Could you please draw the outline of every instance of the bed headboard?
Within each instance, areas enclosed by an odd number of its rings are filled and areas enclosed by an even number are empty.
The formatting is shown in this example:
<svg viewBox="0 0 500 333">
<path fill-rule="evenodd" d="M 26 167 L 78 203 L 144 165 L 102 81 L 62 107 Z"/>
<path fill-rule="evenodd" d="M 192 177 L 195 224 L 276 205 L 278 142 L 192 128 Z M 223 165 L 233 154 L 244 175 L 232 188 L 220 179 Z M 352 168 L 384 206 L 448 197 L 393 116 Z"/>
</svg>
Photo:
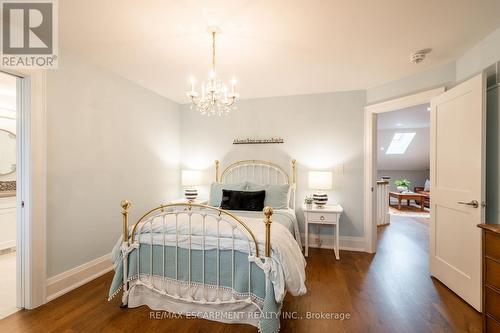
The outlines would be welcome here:
<svg viewBox="0 0 500 333">
<path fill-rule="evenodd" d="M 285 169 L 278 165 L 269 161 L 259 160 L 242 160 L 230 164 L 220 173 L 220 161 L 215 161 L 216 178 L 216 182 L 225 183 L 234 183 L 247 181 L 265 185 L 277 185 L 290 184 L 290 198 L 289 207 L 295 209 L 296 172 L 296 160 L 291 160 L 291 172 L 287 173 Z"/>
</svg>

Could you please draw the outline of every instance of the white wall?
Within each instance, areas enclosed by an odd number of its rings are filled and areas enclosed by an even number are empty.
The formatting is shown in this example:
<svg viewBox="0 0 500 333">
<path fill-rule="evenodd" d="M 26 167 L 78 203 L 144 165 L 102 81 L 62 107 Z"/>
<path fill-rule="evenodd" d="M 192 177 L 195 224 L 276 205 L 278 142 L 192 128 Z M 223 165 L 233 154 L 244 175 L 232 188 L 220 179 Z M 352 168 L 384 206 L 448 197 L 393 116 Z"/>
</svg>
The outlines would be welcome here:
<svg viewBox="0 0 500 333">
<path fill-rule="evenodd" d="M 16 119 L 0 118 L 0 129 L 6 130 L 14 134 L 16 134 Z M 15 181 L 16 179 L 16 172 L 14 172 L 7 175 L 0 175 L 0 181 Z"/>
<path fill-rule="evenodd" d="M 131 213 L 133 221 L 149 207 L 177 197 L 179 192 L 180 128 L 180 115 L 179 106 L 163 97 L 88 62 L 62 49 L 58 70 L 47 71 L 47 205 L 47 275 L 50 277 L 109 253 L 121 231 L 121 209 L 119 204 L 122 199 L 129 199 L 132 203 Z"/>
<path fill-rule="evenodd" d="M 341 221 L 341 234 L 347 236 L 363 236 L 363 198 L 362 194 L 363 182 L 363 109 L 366 103 L 364 91 L 321 94 L 244 100 L 239 103 L 238 110 L 225 117 L 205 117 L 190 109 L 188 105 L 182 106 L 182 137 L 181 141 L 182 163 L 185 168 L 205 170 L 209 169 L 215 159 L 222 159 L 235 149 L 247 149 L 247 158 L 251 158 L 260 151 L 274 151 L 276 157 L 284 153 L 297 160 L 298 170 L 297 206 L 301 207 L 305 193 L 313 193 L 307 187 L 307 171 L 321 169 L 337 169 L 343 165 L 343 175 L 334 174 L 334 189 L 330 193 L 330 202 L 340 202 L 344 207 L 345 213 Z M 286 144 L 236 147 L 232 145 L 233 139 L 251 137 L 265 138 L 270 137 L 282 137 Z M 299 209 L 297 213 L 301 226 L 303 222 L 302 213 Z"/>
</svg>

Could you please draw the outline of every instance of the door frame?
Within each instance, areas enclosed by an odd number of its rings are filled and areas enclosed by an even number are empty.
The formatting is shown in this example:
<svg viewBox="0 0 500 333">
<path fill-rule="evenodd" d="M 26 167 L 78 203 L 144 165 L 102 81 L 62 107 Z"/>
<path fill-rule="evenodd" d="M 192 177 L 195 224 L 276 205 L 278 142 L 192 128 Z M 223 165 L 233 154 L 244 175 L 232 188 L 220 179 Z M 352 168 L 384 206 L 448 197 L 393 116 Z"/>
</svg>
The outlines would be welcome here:
<svg viewBox="0 0 500 333">
<path fill-rule="evenodd" d="M 377 136 L 377 114 L 388 112 L 419 105 L 430 103 L 432 98 L 445 92 L 445 86 L 433 89 L 378 103 L 372 104 L 365 107 L 364 118 L 364 213 L 364 226 L 365 252 L 371 253 L 375 253 L 377 245 L 376 216 L 376 193 L 374 190 L 377 177 L 376 173 L 377 157 L 375 144 L 377 143 L 376 134 Z"/>
<path fill-rule="evenodd" d="M 17 272 L 17 281 L 21 283 L 17 291 L 17 307 L 31 309 L 46 303 L 46 179 L 47 175 L 46 144 L 46 74 L 45 70 L 1 69 L 2 72 L 18 77 L 17 90 L 21 89 L 21 95 L 18 99 L 17 123 L 17 142 L 20 146 L 17 150 L 18 163 L 17 172 L 17 207 L 16 222 Z"/>
</svg>

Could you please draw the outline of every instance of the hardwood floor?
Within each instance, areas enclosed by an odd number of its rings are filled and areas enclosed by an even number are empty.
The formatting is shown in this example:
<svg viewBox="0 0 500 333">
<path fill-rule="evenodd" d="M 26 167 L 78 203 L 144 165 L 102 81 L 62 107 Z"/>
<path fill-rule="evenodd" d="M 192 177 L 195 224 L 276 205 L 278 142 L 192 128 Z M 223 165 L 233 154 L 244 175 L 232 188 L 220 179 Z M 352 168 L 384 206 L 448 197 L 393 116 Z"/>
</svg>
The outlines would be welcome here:
<svg viewBox="0 0 500 333">
<path fill-rule="evenodd" d="M 282 332 L 477 332 L 481 332 L 481 315 L 438 281 L 430 278 L 428 272 L 428 250 L 427 223 L 421 219 L 393 216 L 390 225 L 379 229 L 379 247 L 376 255 L 355 252 L 341 251 L 341 261 L 336 261 L 331 250 L 310 249 L 307 270 L 307 295 L 300 297 L 287 296 L 282 311 L 295 312 L 299 316 L 305 317 L 308 312 L 342 313 L 351 315 L 349 320 L 322 319 L 282 320 Z M 35 310 L 18 312 L 0 321 L 0 332 L 226 332 L 257 332 L 255 328 L 245 325 L 227 325 L 199 319 L 150 319 L 150 310 L 145 307 L 134 309 L 119 309 L 119 296 L 109 303 L 105 300 L 112 275 L 108 274 Z"/>
</svg>

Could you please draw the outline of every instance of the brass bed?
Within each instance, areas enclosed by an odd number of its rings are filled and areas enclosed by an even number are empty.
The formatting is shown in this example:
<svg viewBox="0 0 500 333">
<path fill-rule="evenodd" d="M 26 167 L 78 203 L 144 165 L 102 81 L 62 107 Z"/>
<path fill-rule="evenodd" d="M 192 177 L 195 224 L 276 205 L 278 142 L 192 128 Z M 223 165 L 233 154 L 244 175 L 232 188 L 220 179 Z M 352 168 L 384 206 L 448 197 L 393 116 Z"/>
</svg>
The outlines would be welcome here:
<svg viewBox="0 0 500 333">
<path fill-rule="evenodd" d="M 124 199 L 121 203 L 122 213 L 122 241 L 120 247 L 121 260 L 115 262 L 115 278 L 123 289 L 122 307 L 129 307 L 131 294 L 140 299 L 147 292 L 162 298 L 168 305 L 158 307 L 160 300 L 148 301 L 134 301 L 134 306 L 145 304 L 153 308 L 186 313 L 191 307 L 203 312 L 211 309 L 223 311 L 241 310 L 250 313 L 280 312 L 281 304 L 275 301 L 269 275 L 272 258 L 271 231 L 273 210 L 270 206 L 263 209 L 262 234 L 257 230 L 261 240 L 260 245 L 254 224 L 252 230 L 243 219 L 233 213 L 213 206 L 191 203 L 163 204 L 147 211 L 131 226 L 129 222 L 130 202 Z M 290 208 L 294 208 L 295 196 L 295 159 L 291 164 L 292 177 L 289 177 L 283 168 L 271 162 L 258 160 L 245 160 L 230 164 L 219 174 L 220 163 L 215 161 L 216 182 L 225 182 L 245 180 L 249 179 L 269 184 L 290 184 L 291 191 Z M 279 318 L 244 318 L 236 321 L 218 320 L 224 322 L 241 322 L 258 326 L 261 331 L 272 332 L 279 330 Z M 120 290 L 112 286 L 110 297 L 114 296 Z M 207 269 L 215 270 L 214 276 L 207 276 Z"/>
</svg>

